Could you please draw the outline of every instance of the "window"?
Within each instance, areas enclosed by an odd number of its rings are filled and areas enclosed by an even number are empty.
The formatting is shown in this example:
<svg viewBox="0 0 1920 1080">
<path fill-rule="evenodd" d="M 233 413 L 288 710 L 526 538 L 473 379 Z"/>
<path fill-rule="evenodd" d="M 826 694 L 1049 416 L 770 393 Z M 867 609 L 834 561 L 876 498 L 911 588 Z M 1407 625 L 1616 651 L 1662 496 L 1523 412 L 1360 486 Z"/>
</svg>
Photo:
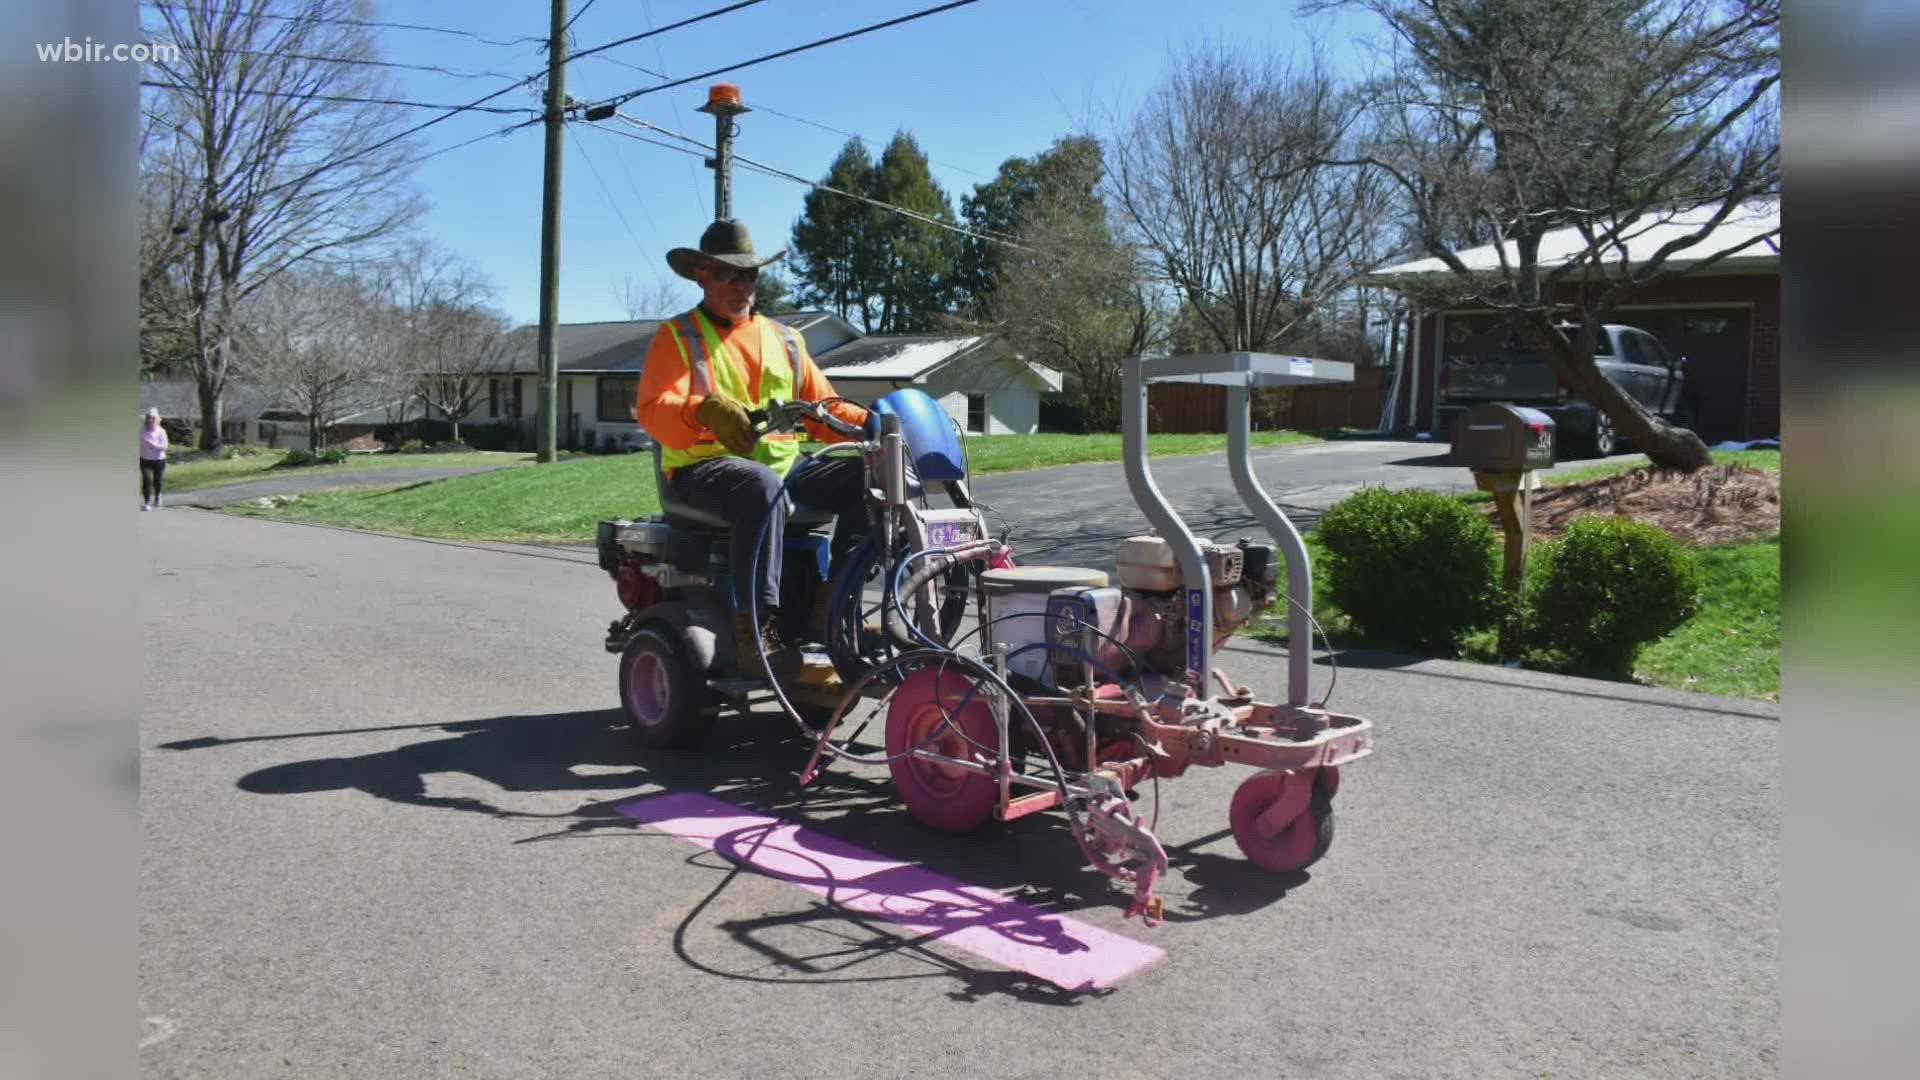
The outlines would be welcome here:
<svg viewBox="0 0 1920 1080">
<path fill-rule="evenodd" d="M 523 401 L 522 397 L 523 381 L 517 377 L 510 380 L 511 386 L 511 417 L 517 419 L 523 417 Z"/>
<path fill-rule="evenodd" d="M 1620 332 L 1620 345 L 1623 352 L 1623 359 L 1630 364 L 1646 364 L 1650 362 L 1643 352 L 1642 345 L 1635 332 L 1624 330 Z"/>
<path fill-rule="evenodd" d="M 985 394 L 967 394 L 967 431 L 971 433 L 985 433 L 987 429 L 987 399 Z"/>
<path fill-rule="evenodd" d="M 597 420 L 601 422 L 633 422 L 639 379 L 637 375 L 599 377 L 596 382 L 597 406 Z"/>
<path fill-rule="evenodd" d="M 488 418 L 497 418 L 500 414 L 500 379 L 491 377 L 488 381 Z"/>
</svg>

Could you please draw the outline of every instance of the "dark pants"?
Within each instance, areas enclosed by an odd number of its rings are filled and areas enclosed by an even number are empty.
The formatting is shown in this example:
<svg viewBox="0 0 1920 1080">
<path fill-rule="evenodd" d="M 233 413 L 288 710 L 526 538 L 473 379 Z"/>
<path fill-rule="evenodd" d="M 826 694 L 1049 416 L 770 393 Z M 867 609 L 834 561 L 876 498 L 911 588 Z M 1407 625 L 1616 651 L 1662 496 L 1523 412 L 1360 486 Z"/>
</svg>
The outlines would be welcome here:
<svg viewBox="0 0 1920 1080">
<path fill-rule="evenodd" d="M 736 455 L 706 459 L 675 470 L 669 482 L 678 498 L 695 507 L 725 517 L 729 523 L 734 605 L 737 610 L 747 610 L 756 531 L 781 490 L 781 478 L 768 466 Z M 793 467 L 788 491 L 794 504 L 835 512 L 837 518 L 830 547 L 832 571 L 837 571 L 844 558 L 868 528 L 864 508 L 864 468 L 858 457 L 836 457 L 822 460 L 803 454 Z M 777 507 L 760 550 L 759 606 L 764 614 L 778 607 L 786 520 L 785 502 Z"/>
<path fill-rule="evenodd" d="M 162 485 L 166 462 L 162 460 L 150 460 L 141 458 L 140 465 L 141 484 L 143 499 L 150 499 L 162 495 Z"/>
</svg>

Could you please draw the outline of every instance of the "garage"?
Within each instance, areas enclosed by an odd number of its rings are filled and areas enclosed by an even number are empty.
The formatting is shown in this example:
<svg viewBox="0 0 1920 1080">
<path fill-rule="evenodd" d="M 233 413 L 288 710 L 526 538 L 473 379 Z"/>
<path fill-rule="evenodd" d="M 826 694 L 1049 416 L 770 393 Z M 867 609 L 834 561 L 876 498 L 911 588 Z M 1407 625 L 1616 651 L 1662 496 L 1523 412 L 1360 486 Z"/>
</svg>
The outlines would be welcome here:
<svg viewBox="0 0 1920 1080">
<path fill-rule="evenodd" d="M 1688 381 L 1698 396 L 1696 430 L 1707 443 L 1777 437 L 1780 431 L 1779 370 L 1779 208 L 1777 199 L 1755 203 L 1743 214 L 1730 218 L 1694 248 L 1693 263 L 1672 259 L 1667 266 L 1680 272 L 1639 288 L 1604 319 L 1650 332 L 1673 354 L 1687 357 Z M 1388 430 L 1439 435 L 1438 383 L 1449 341 L 1457 336 L 1459 323 L 1484 320 L 1490 312 L 1485 307 L 1423 304 L 1420 299 L 1459 285 L 1451 272 L 1437 259 L 1423 259 L 1371 272 L 1361 283 L 1405 293 L 1414 312 L 1394 385 Z M 1542 238 L 1541 261 L 1571 257 L 1585 242 L 1569 229 Z M 1492 246 L 1459 253 L 1467 267 L 1493 274 L 1502 263 Z M 1670 224 L 1647 225 L 1641 242 L 1658 246 L 1669 231 L 1682 228 L 1683 215 Z"/>
<path fill-rule="evenodd" d="M 1642 329 L 1656 337 L 1674 357 L 1684 357 L 1686 378 L 1696 394 L 1696 431 L 1708 443 L 1747 437 L 1746 416 L 1752 349 L 1752 307 L 1744 305 L 1691 308 L 1623 309 L 1612 321 Z"/>
</svg>

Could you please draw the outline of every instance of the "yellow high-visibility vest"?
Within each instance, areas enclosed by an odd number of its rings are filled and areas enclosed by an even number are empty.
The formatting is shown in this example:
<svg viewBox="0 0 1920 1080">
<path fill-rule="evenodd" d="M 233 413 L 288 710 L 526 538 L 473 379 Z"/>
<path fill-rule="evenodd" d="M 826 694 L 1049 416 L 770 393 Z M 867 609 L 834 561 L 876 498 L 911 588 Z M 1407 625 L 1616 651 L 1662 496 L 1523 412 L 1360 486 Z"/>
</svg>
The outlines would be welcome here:
<svg viewBox="0 0 1920 1080">
<path fill-rule="evenodd" d="M 762 333 L 760 394 L 757 399 L 749 396 L 749 385 L 744 370 L 727 350 L 717 330 L 703 312 L 697 308 L 672 319 L 666 324 L 680 355 L 689 368 L 691 393 L 703 396 L 717 394 L 752 408 L 763 408 L 775 400 L 791 400 L 801 363 L 800 335 L 783 323 L 757 315 L 751 317 Z M 772 433 L 759 437 L 751 456 L 784 477 L 799 455 L 799 439 L 796 433 Z M 705 439 L 684 450 L 662 446 L 662 466 L 669 471 L 707 458 L 725 455 L 731 452 L 717 440 Z"/>
</svg>

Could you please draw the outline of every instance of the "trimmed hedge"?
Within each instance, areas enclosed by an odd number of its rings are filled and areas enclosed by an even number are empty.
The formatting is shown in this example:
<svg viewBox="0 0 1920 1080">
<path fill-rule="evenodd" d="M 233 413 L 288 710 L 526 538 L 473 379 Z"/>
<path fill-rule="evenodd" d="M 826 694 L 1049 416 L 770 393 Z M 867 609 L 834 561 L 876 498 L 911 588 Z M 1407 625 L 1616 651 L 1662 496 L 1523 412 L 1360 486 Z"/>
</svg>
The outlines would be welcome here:
<svg viewBox="0 0 1920 1080">
<path fill-rule="evenodd" d="M 1493 530 L 1481 513 L 1455 499 L 1430 491 L 1367 488 L 1338 503 L 1322 517 L 1317 530 L 1328 556 L 1331 597 L 1368 641 L 1388 647 L 1449 656 L 1456 654 L 1463 636 L 1498 619 L 1501 609 Z"/>
<path fill-rule="evenodd" d="M 1562 652 L 1591 673 L 1617 679 L 1629 678 L 1640 647 L 1677 629 L 1696 612 L 1702 582 L 1694 553 L 1658 527 L 1620 516 L 1595 516 L 1574 520 L 1561 539 L 1538 547 L 1531 563 L 1527 590 L 1530 645 Z"/>
</svg>

